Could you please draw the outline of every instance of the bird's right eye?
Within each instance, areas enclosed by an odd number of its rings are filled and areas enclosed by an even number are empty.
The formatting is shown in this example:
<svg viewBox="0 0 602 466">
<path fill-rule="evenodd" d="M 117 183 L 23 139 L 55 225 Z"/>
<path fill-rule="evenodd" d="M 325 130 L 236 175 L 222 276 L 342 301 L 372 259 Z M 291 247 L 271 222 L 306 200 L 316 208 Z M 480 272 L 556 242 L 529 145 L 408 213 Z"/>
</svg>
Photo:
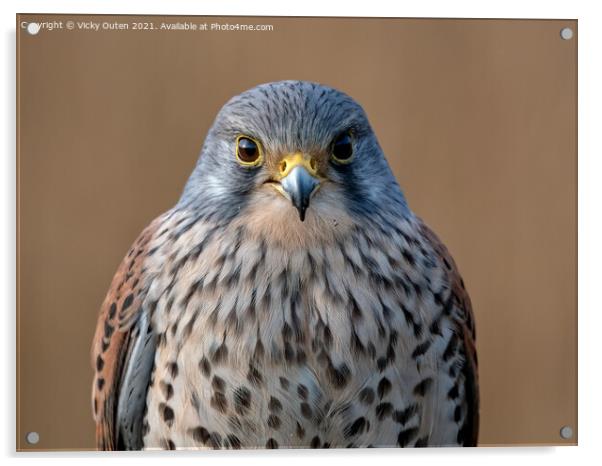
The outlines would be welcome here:
<svg viewBox="0 0 602 466">
<path fill-rule="evenodd" d="M 262 151 L 259 143 L 255 140 L 247 136 L 238 136 L 236 143 L 236 153 L 237 159 L 242 166 L 255 166 L 261 164 L 262 155 Z"/>
</svg>

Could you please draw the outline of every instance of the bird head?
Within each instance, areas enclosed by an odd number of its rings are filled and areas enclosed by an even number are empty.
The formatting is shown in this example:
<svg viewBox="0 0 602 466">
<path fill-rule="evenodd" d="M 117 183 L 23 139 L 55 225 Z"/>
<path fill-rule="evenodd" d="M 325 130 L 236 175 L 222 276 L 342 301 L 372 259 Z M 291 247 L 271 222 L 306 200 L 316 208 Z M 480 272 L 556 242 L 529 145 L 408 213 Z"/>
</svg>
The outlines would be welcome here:
<svg viewBox="0 0 602 466">
<path fill-rule="evenodd" d="M 208 134 L 198 162 L 185 188 L 180 204 L 197 209 L 203 215 L 217 220 L 245 216 L 247 222 L 263 223 L 263 228 L 295 229 L 301 232 L 336 226 L 350 225 L 360 218 L 397 208 L 397 216 L 406 205 L 363 109 L 355 100 L 338 90 L 314 83 L 299 81 L 282 81 L 260 85 L 233 98 L 220 110 Z"/>
</svg>

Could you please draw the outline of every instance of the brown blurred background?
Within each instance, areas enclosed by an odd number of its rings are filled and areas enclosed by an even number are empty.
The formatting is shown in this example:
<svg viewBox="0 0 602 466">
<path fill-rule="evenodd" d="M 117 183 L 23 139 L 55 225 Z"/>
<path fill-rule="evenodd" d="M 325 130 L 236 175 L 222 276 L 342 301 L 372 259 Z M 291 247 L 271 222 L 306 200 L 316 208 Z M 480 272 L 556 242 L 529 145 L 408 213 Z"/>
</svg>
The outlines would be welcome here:
<svg viewBox="0 0 602 466">
<path fill-rule="evenodd" d="M 411 206 L 439 234 L 455 256 L 472 298 L 476 316 L 481 385 L 481 445 L 575 444 L 577 431 L 576 118 L 577 38 L 562 40 L 558 32 L 567 25 L 577 32 L 576 20 L 478 20 L 170 17 L 23 15 L 18 17 L 18 184 L 19 188 L 18 309 L 18 449 L 90 449 L 95 446 L 90 404 L 91 369 L 88 355 L 98 309 L 118 263 L 143 226 L 176 202 L 217 110 L 232 96 L 259 83 L 284 79 L 312 80 L 339 88 L 362 103 Z M 272 32 L 98 31 L 43 30 L 33 37 L 20 27 L 21 21 L 90 20 L 101 22 L 170 22 L 272 24 Z M 31 447 L 23 439 L 28 431 L 40 432 L 40 444 Z M 568 424 L 576 433 L 571 440 L 561 440 L 558 430 Z"/>
</svg>

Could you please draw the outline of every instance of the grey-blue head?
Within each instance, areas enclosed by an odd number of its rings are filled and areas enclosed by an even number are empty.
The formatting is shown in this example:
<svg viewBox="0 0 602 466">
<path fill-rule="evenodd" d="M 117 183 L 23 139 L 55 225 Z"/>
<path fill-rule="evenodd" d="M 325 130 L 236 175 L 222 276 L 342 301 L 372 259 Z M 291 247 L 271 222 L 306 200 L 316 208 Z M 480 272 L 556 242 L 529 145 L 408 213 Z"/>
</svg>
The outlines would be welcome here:
<svg viewBox="0 0 602 466">
<path fill-rule="evenodd" d="M 275 216 L 300 227 L 302 223 L 322 224 L 320 217 L 356 220 L 393 213 L 403 215 L 407 208 L 402 194 L 392 174 L 363 109 L 355 100 L 340 91 L 314 83 L 299 81 L 282 81 L 257 86 L 231 99 L 219 112 L 208 134 L 197 164 L 184 190 L 179 207 L 195 210 L 200 217 L 228 221 L 239 215 L 262 212 L 265 221 L 276 221 Z"/>
</svg>

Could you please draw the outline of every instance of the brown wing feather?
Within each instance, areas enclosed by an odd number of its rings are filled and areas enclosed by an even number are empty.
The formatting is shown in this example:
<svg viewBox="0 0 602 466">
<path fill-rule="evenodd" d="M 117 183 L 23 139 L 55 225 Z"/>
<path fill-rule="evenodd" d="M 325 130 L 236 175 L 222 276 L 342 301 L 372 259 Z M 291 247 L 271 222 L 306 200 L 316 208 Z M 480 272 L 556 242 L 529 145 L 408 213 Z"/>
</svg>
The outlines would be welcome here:
<svg viewBox="0 0 602 466">
<path fill-rule="evenodd" d="M 150 241 L 161 222 L 160 217 L 150 224 L 139 236 L 118 268 L 101 308 L 92 347 L 92 363 L 95 373 L 92 394 L 93 412 L 96 425 L 96 440 L 97 448 L 103 450 L 114 450 L 118 448 L 117 441 L 116 420 L 119 389 L 125 371 L 132 338 L 131 329 L 138 316 L 146 288 L 144 263 L 148 250 Z"/>
<path fill-rule="evenodd" d="M 459 438 L 465 446 L 476 446 L 478 441 L 479 421 L 479 399 L 478 366 L 475 342 L 476 336 L 473 311 L 471 301 L 455 262 L 447 249 L 437 236 L 424 222 L 420 221 L 421 235 L 429 242 L 440 257 L 449 274 L 451 291 L 452 307 L 458 311 L 454 315 L 454 320 L 457 325 L 457 333 L 461 338 L 463 345 L 462 349 L 466 360 L 462 369 L 465 381 L 465 394 L 468 411 L 461 429 Z"/>
</svg>

